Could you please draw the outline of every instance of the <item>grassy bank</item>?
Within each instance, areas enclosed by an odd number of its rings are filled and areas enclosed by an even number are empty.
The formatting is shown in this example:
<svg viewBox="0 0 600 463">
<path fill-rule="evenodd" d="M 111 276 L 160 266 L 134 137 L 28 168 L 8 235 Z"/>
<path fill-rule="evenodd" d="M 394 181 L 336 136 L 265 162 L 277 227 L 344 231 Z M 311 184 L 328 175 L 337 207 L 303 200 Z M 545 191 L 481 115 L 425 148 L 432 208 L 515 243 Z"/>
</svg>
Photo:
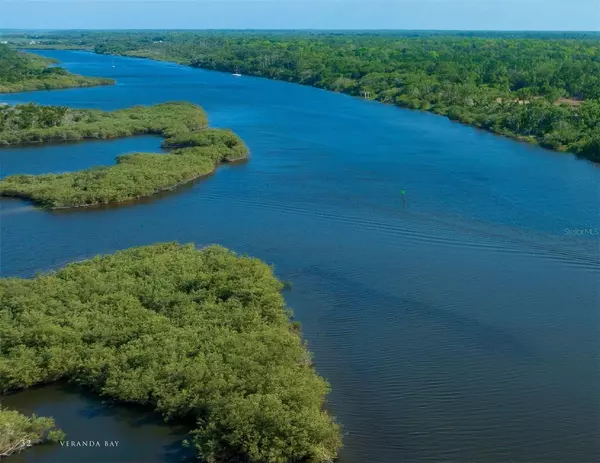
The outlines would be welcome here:
<svg viewBox="0 0 600 463">
<path fill-rule="evenodd" d="M 0 459 L 22 451 L 34 445 L 50 442 L 57 442 L 65 438 L 64 433 L 57 428 L 52 418 L 32 416 L 28 417 L 16 411 L 7 409 L 0 406 Z"/>
<path fill-rule="evenodd" d="M 0 134 L 0 145 L 7 146 L 28 143 L 46 143 L 69 140 L 100 139 L 145 134 L 157 134 L 165 137 L 164 146 L 172 149 L 169 154 L 136 153 L 117 157 L 117 165 L 92 168 L 72 173 L 36 175 L 15 175 L 7 177 L 0 181 L 0 195 L 20 197 L 32 200 L 43 207 L 52 209 L 88 206 L 121 202 L 152 195 L 158 192 L 171 189 L 210 173 L 221 163 L 245 159 L 249 153 L 242 140 L 229 130 L 208 128 L 206 115 L 201 108 L 188 103 L 165 103 L 150 107 L 137 107 L 111 112 L 84 110 L 70 110 L 65 107 L 44 107 L 33 105 L 5 108 L 6 113 Z"/>
<path fill-rule="evenodd" d="M 49 65 L 55 62 L 43 57 L 28 53 L 21 53 L 4 44 L 0 44 L 0 93 L 10 93 L 27 91 L 61 89 L 77 87 L 86 87 L 102 85 L 110 85 L 115 83 L 114 79 L 92 77 L 88 77 L 69 73 L 63 68 Z"/>
<path fill-rule="evenodd" d="M 97 393 L 122 401 L 152 406 L 167 418 L 192 417 L 198 422 L 191 439 L 201 458 L 208 462 L 246 461 L 254 463 L 327 462 L 334 458 L 340 445 L 340 430 L 323 408 L 328 385 L 312 368 L 310 355 L 292 323 L 281 293 L 283 286 L 267 265 L 255 259 L 237 256 L 221 247 L 211 247 L 198 251 L 192 245 L 161 244 L 129 250 L 69 265 L 59 271 L 30 279 L 0 279 L 0 392 L 23 389 L 37 384 L 64 379 L 90 388 Z"/>
</svg>

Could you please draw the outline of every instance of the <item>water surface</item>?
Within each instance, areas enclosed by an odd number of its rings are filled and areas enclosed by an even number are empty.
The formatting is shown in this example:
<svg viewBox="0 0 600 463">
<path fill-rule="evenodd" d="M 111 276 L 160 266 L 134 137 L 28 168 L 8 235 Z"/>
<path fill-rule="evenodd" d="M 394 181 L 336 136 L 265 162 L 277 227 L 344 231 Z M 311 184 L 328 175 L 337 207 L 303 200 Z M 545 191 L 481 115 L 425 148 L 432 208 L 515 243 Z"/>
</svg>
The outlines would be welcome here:
<svg viewBox="0 0 600 463">
<path fill-rule="evenodd" d="M 248 163 L 219 168 L 212 177 L 137 203 L 86 210 L 44 212 L 16 198 L 1 201 L 2 276 L 27 276 L 100 253 L 162 241 L 194 242 L 200 247 L 214 242 L 273 263 L 279 276 L 294 284 L 286 298 L 300 320 L 320 374 L 332 383 L 330 407 L 347 432 L 341 463 L 438 462 L 442 461 L 593 462 L 600 453 L 600 253 L 597 232 L 600 227 L 600 169 L 589 162 L 496 136 L 430 114 L 405 110 L 298 85 L 200 70 L 141 59 L 112 58 L 80 52 L 49 51 L 42 54 L 57 58 L 72 72 L 117 78 L 117 86 L 5 95 L 2 100 L 109 109 L 183 99 L 204 106 L 214 127 L 230 127 L 242 136 L 252 151 Z M 55 152 L 56 167 L 78 169 L 80 165 Z M 137 150 L 130 140 L 113 141 L 115 150 Z M 15 157 L 11 169 L 26 171 L 31 166 Z M 401 201 L 400 190 L 407 191 L 406 205 Z"/>
<path fill-rule="evenodd" d="M 38 174 L 71 172 L 98 166 L 102 166 L 115 164 L 115 158 L 120 155 L 138 152 L 160 153 L 166 151 L 161 148 L 162 138 L 157 136 L 136 136 L 123 139 L 97 140 L 86 140 L 82 142 L 70 142 L 39 146 L 35 145 L 29 145 L 0 149 L 0 178 L 16 174 Z"/>
<path fill-rule="evenodd" d="M 12 463 L 108 463 L 170 463 L 195 461 L 193 452 L 183 447 L 182 442 L 187 436 L 189 426 L 180 424 L 166 424 L 159 415 L 140 407 L 131 407 L 117 406 L 79 390 L 67 384 L 60 383 L 39 388 L 35 388 L 2 398 L 2 405 L 30 414 L 34 413 L 40 416 L 53 416 L 66 436 L 63 442 L 53 445 L 38 445 L 10 458 Z"/>
</svg>

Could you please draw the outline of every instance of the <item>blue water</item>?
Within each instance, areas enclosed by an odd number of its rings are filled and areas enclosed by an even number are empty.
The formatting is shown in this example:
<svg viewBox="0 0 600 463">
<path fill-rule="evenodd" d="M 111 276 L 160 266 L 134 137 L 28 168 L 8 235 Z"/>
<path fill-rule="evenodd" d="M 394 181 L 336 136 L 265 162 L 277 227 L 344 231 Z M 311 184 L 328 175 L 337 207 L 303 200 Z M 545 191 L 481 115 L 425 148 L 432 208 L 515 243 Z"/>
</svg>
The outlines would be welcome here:
<svg viewBox="0 0 600 463">
<path fill-rule="evenodd" d="M 16 174 L 37 174 L 70 172 L 85 169 L 92 167 L 114 164 L 116 156 L 136 152 L 148 152 L 155 153 L 166 152 L 161 147 L 162 138 L 155 136 L 137 136 L 123 139 L 100 140 L 88 141 L 84 143 L 62 143 L 39 146 L 32 145 L 13 148 L 6 148 L 0 149 L 0 178 Z"/>
<path fill-rule="evenodd" d="M 5 95 L 0 99 L 11 103 L 31 101 L 80 107 L 110 109 L 182 99 L 203 105 L 213 126 L 231 128 L 244 138 L 252 153 L 248 163 L 219 168 L 212 177 L 138 203 L 84 210 L 45 212 L 17 199 L 1 200 L 2 276 L 26 276 L 96 254 L 161 241 L 195 242 L 199 247 L 214 242 L 273 263 L 279 276 L 294 285 L 286 298 L 300 320 L 318 369 L 332 384 L 329 407 L 346 431 L 341 463 L 509 461 L 514 462 L 593 462 L 600 453 L 600 169 L 590 162 L 499 137 L 430 114 L 406 110 L 293 84 L 212 72 L 141 59 L 112 58 L 82 52 L 47 51 L 72 72 L 117 78 L 117 86 Z M 83 158 L 95 142 L 76 145 L 73 152 L 53 152 L 59 170 L 87 167 L 92 157 Z M 149 150 L 144 141 L 113 140 L 110 151 Z M 11 151 L 11 172 L 31 169 L 27 156 L 18 157 L 20 148 Z"/>
</svg>

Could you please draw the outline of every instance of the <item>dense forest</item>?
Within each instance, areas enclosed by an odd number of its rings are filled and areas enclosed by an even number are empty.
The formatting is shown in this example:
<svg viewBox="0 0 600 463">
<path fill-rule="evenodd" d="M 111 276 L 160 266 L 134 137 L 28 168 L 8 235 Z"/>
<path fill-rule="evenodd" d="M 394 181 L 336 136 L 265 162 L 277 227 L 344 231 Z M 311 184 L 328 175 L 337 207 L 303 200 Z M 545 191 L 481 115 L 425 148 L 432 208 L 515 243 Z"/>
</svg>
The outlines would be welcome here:
<svg viewBox="0 0 600 463">
<path fill-rule="evenodd" d="M 32 280 L 6 278 L 0 282 L 0 393 L 64 379 L 120 401 L 151 406 L 168 418 L 194 418 L 198 424 L 190 439 L 204 462 L 249 461 L 256 463 L 328 462 L 334 459 L 340 445 L 340 429 L 323 408 L 329 385 L 314 372 L 311 359 L 281 294 L 283 286 L 274 276 L 270 267 L 256 259 L 239 257 L 218 245 L 198 251 L 193 245 L 161 244 L 124 251 L 111 255 L 71 264 L 56 272 L 37 276 Z"/>
<path fill-rule="evenodd" d="M 102 78 L 88 77 L 72 74 L 57 66 L 49 66 L 54 61 L 28 53 L 21 53 L 5 44 L 0 44 L 0 93 L 55 89 L 77 87 L 82 87 L 113 84 L 115 80 Z"/>
<path fill-rule="evenodd" d="M 110 112 L 95 110 L 76 110 L 58 106 L 43 106 L 32 104 L 0 107 L 0 147 L 14 144 L 50 142 L 96 138 L 122 137 L 140 134 L 156 134 L 166 137 L 162 145 L 172 150 L 167 154 L 137 153 L 119 156 L 116 165 L 94 168 L 72 173 L 36 175 L 13 175 L 0 180 L 0 195 L 21 197 L 30 199 L 46 208 L 59 208 L 78 207 L 119 202 L 148 196 L 174 187 L 211 173 L 219 163 L 236 161 L 247 157 L 248 151 L 242 140 L 230 130 L 208 128 L 206 115 L 202 109 L 189 103 L 165 103 L 150 107 L 141 106 Z"/>
<path fill-rule="evenodd" d="M 35 415 L 28 417 L 14 410 L 10 410 L 0 406 L 0 459 L 22 451 L 31 446 L 43 443 L 52 442 L 57 442 L 65 438 L 65 434 L 57 428 L 53 418 L 39 417 Z"/>
<path fill-rule="evenodd" d="M 48 36 L 48 42 L 60 46 L 94 47 L 95 52 L 145 57 L 227 72 L 237 69 L 246 74 L 296 82 L 410 108 L 429 111 L 500 134 L 539 144 L 552 149 L 571 152 L 600 163 L 600 36 L 596 34 L 517 34 L 367 33 L 161 32 L 91 33 Z"/>
</svg>

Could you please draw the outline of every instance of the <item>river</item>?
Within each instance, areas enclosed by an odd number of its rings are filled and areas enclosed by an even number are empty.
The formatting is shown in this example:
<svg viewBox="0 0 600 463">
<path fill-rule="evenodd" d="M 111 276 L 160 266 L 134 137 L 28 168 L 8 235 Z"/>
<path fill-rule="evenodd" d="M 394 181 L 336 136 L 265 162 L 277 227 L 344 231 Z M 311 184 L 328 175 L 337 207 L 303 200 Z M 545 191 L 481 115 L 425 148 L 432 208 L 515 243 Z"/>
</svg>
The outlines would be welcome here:
<svg viewBox="0 0 600 463">
<path fill-rule="evenodd" d="M 17 199 L 1 200 L 2 276 L 28 276 L 97 254 L 163 241 L 195 242 L 198 246 L 217 243 L 272 263 L 279 277 L 293 284 L 286 298 L 301 324 L 319 372 L 331 382 L 330 408 L 346 431 L 340 463 L 455 462 L 593 462 L 600 454 L 600 169 L 588 161 L 499 137 L 426 113 L 411 111 L 299 85 L 194 69 L 169 63 L 121 57 L 113 58 L 76 51 L 43 51 L 74 73 L 116 78 L 117 86 L 0 95 L 0 101 L 14 103 L 30 101 L 106 110 L 182 99 L 204 106 L 214 127 L 232 127 L 252 149 L 249 162 L 220 168 L 211 176 L 172 192 L 131 204 L 74 211 L 45 212 Z M 137 139 L 0 150 L 0 161 L 9 173 L 68 170 L 104 163 L 113 155 L 136 150 L 158 149 L 159 139 L 145 136 Z M 98 424 L 117 429 L 124 446 L 139 439 L 117 415 Z M 58 415 L 63 404 L 43 401 L 45 413 Z M 58 457 L 34 457 L 31 463 L 59 462 Z M 157 443 L 149 429 L 148 442 Z M 76 402 L 79 394 L 67 393 Z"/>
</svg>

